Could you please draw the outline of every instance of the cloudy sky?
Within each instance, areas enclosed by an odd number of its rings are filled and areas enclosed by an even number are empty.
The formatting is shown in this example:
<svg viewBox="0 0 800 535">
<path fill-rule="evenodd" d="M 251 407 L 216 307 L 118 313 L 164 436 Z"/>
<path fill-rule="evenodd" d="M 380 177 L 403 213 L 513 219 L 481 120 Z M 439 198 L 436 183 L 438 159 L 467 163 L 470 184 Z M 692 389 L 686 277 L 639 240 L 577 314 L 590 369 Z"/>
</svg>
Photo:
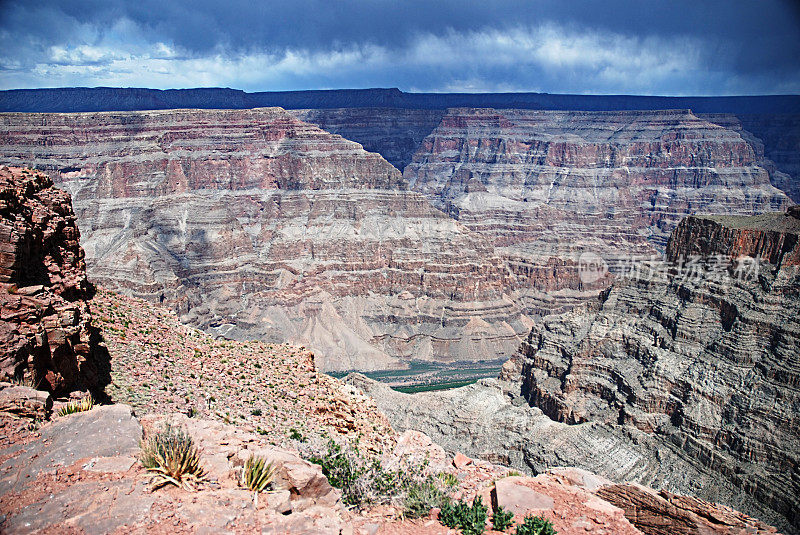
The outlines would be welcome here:
<svg viewBox="0 0 800 535">
<path fill-rule="evenodd" d="M 500 0 L 460 1 L 408 0 L 298 0 L 283 2 L 249 0 L 0 0 L 0 89 L 71 86 L 111 86 L 169 88 L 221 86 L 251 91 L 337 88 L 396 87 L 408 91 L 528 91 L 562 93 L 697 95 L 800 93 L 800 2 L 789 0 L 602 0 Z"/>
</svg>

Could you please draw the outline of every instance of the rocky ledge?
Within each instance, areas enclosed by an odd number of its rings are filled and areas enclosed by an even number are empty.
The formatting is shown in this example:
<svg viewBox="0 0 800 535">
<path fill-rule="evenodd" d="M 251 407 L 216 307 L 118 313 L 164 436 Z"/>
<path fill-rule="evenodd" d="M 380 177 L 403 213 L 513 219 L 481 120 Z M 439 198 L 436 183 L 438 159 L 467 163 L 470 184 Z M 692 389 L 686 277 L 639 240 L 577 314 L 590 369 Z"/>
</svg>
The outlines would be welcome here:
<svg viewBox="0 0 800 535">
<path fill-rule="evenodd" d="M 100 391 L 108 381 L 108 356 L 97 335 L 87 303 L 93 291 L 86 277 L 83 251 L 79 243 L 79 233 L 69 195 L 55 188 L 50 178 L 42 173 L 20 168 L 0 167 L 0 381 L 13 379 L 55 392 L 64 392 L 75 389 Z"/>
<path fill-rule="evenodd" d="M 9 431 L 0 444 L 0 530 L 13 533 L 70 532 L 89 534 L 125 533 L 273 533 L 349 535 L 400 534 L 442 535 L 453 532 L 436 521 L 437 510 L 419 520 L 405 519 L 390 507 L 345 508 L 339 490 L 332 488 L 319 466 L 306 462 L 297 450 L 268 446 L 263 438 L 230 425 L 175 414 L 137 419 L 127 405 L 110 405 L 55 419 L 34 431 L 20 430 L 19 422 L 0 415 L 0 428 Z M 517 523 L 526 515 L 538 515 L 552 522 L 558 533 L 569 535 L 589 533 L 627 535 L 676 533 L 690 535 L 748 533 L 763 535 L 777 530 L 730 509 L 686 497 L 659 493 L 637 485 L 618 485 L 583 470 L 560 468 L 534 478 L 513 475 L 505 468 L 458 453 L 451 457 L 422 433 L 404 432 L 394 449 L 385 451 L 380 464 L 389 468 L 411 457 L 426 458 L 426 464 L 458 482 L 452 496 L 469 500 L 479 495 L 494 511 L 500 506 L 516 515 Z M 148 482 L 150 476 L 140 464 L 140 440 L 168 423 L 184 430 L 194 440 L 205 475 L 194 493 L 173 487 L 152 491 Z M 270 491 L 260 493 L 258 498 L 238 484 L 243 464 L 253 454 L 270 460 L 276 469 Z"/>
</svg>

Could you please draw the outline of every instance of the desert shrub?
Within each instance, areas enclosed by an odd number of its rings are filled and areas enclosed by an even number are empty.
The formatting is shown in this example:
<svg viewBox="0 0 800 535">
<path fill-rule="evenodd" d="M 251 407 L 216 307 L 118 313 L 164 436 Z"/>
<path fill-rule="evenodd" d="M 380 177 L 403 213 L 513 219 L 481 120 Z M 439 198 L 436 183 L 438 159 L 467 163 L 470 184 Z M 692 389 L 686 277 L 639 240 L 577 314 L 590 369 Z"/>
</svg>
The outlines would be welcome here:
<svg viewBox="0 0 800 535">
<path fill-rule="evenodd" d="M 448 527 L 461 530 L 464 535 L 479 535 L 484 532 L 487 518 L 487 509 L 483 502 L 481 497 L 477 496 L 473 500 L 471 505 L 462 499 L 457 502 L 448 501 L 444 503 L 439 514 L 439 519 L 442 524 Z"/>
<path fill-rule="evenodd" d="M 430 476 L 421 480 L 413 481 L 408 481 L 402 486 L 403 496 L 403 504 L 405 515 L 411 518 L 418 518 L 428 515 L 431 509 L 436 507 L 441 508 L 445 503 L 449 502 L 449 498 L 446 493 L 435 479 Z"/>
<path fill-rule="evenodd" d="M 338 443 L 331 438 L 323 447 L 319 448 L 311 440 L 304 444 L 305 451 L 304 456 L 311 462 L 319 465 L 331 485 L 342 490 L 342 500 L 346 505 L 356 507 L 371 504 L 390 504 L 402 507 L 407 517 L 418 517 L 427 515 L 432 507 L 441 507 L 447 498 L 445 487 L 435 474 L 426 474 L 428 465 L 427 460 L 405 460 L 403 465 L 394 470 L 384 469 L 377 457 L 371 457 L 359 451 L 357 443 Z"/>
<path fill-rule="evenodd" d="M 204 480 L 205 472 L 200 463 L 200 454 L 191 437 L 186 432 L 167 423 L 161 430 L 149 436 L 146 441 L 140 443 L 140 462 L 153 476 L 151 483 L 153 490 L 172 484 L 186 490 L 193 491 L 196 484 Z"/>
<path fill-rule="evenodd" d="M 523 523 L 517 526 L 516 535 L 554 535 L 557 533 L 554 529 L 552 523 L 543 517 L 527 515 L 524 519 Z"/>
<path fill-rule="evenodd" d="M 263 492 L 272 483 L 275 472 L 275 468 L 273 463 L 268 461 L 264 458 L 251 455 L 245 463 L 243 469 L 240 483 L 244 487 L 256 492 Z"/>
<path fill-rule="evenodd" d="M 304 442 L 307 440 L 301 432 L 294 428 L 290 428 L 289 431 L 289 438 L 300 442 Z"/>
<path fill-rule="evenodd" d="M 94 401 L 91 395 L 90 395 L 78 400 L 72 400 L 58 410 L 58 416 L 64 416 L 80 412 L 84 412 L 90 410 L 94 407 Z"/>
<path fill-rule="evenodd" d="M 498 506 L 494 513 L 492 517 L 493 528 L 498 531 L 504 531 L 511 527 L 513 523 L 514 514 L 510 511 L 506 511 L 502 506 Z"/>
</svg>

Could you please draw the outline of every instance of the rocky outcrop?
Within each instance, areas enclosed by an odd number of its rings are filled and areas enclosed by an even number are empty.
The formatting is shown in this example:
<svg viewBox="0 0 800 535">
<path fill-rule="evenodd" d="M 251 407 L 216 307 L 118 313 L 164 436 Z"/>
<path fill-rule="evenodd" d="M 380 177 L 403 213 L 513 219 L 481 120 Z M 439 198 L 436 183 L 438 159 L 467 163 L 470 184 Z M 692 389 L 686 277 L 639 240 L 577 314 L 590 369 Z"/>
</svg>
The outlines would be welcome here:
<svg viewBox="0 0 800 535">
<path fill-rule="evenodd" d="M 685 496 L 677 495 L 663 490 L 658 492 L 640 485 L 632 484 L 616 485 L 612 484 L 597 489 L 596 495 L 624 510 L 627 518 L 640 530 L 647 535 L 700 534 L 718 534 L 751 533 L 759 535 L 778 532 L 775 528 L 726 507 Z"/>
<path fill-rule="evenodd" d="M 697 212 L 752 214 L 783 208 L 791 201 L 771 184 L 769 172 L 748 141 L 737 132 L 699 118 L 688 110 L 641 112 L 573 112 L 478 109 L 450 109 L 436 129 L 424 141 L 403 174 L 415 190 L 423 193 L 437 205 L 472 230 L 479 232 L 502 249 L 519 281 L 520 299 L 532 313 L 553 308 L 552 303 L 524 288 L 532 287 L 552 297 L 569 290 L 586 298 L 596 289 L 578 276 L 582 253 L 600 256 L 614 273 L 626 259 L 647 257 L 663 249 L 670 233 L 684 215 Z"/>
<path fill-rule="evenodd" d="M 101 390 L 108 381 L 108 356 L 98 339 L 87 303 L 93 291 L 86 277 L 83 251 L 79 243 L 79 234 L 69 195 L 55 188 L 49 177 L 40 172 L 19 168 L 0 167 L 0 380 L 14 378 L 42 389 L 58 392 L 80 389 Z"/>
<path fill-rule="evenodd" d="M 356 108 L 317 109 L 293 110 L 289 112 L 303 121 L 316 125 L 325 130 L 361 144 L 366 150 L 380 154 L 395 167 L 401 171 L 409 164 L 424 138 L 429 135 L 441 120 L 445 110 L 435 110 L 384 108 Z"/>
<path fill-rule="evenodd" d="M 0 116 L 0 151 L 7 161 L 28 161 L 52 174 L 57 182 L 72 193 L 83 236 L 90 277 L 108 287 L 169 305 L 186 321 L 229 338 L 295 342 L 313 349 L 323 370 L 372 369 L 399 366 L 409 358 L 432 360 L 491 360 L 512 352 L 532 324 L 506 294 L 509 273 L 488 242 L 434 208 L 419 193 L 407 191 L 400 173 L 377 154 L 365 152 L 361 146 L 301 121 L 279 108 L 224 111 L 178 110 L 173 111 L 63 115 L 7 114 Z"/>
<path fill-rule="evenodd" d="M 674 263 L 693 256 L 708 257 L 722 256 L 725 260 L 729 261 L 744 257 L 757 258 L 768 264 L 787 269 L 800 265 L 800 244 L 797 239 L 800 234 L 800 206 L 792 206 L 783 214 L 770 213 L 746 218 L 723 216 L 690 216 L 683 220 L 673 232 L 667 246 L 666 259 Z"/>
<path fill-rule="evenodd" d="M 172 424 L 181 426 L 195 440 L 207 475 L 199 492 L 148 492 L 148 474 L 136 460 L 144 430 L 127 405 L 112 405 L 58 419 L 42 427 L 39 436 L 29 437 L 28 441 L 3 450 L 0 468 L 0 530 L 11 533 L 61 532 L 79 530 L 83 533 L 98 534 L 118 532 L 251 532 L 255 529 L 269 533 L 322 533 L 338 535 L 347 527 L 346 512 L 339 502 L 340 492 L 331 487 L 319 467 L 300 458 L 295 452 L 267 446 L 264 438 L 223 424 L 173 415 L 168 419 Z M 267 456 L 276 468 L 272 491 L 263 493 L 255 503 L 252 492 L 238 486 L 238 475 L 244 462 L 252 454 Z M 142 422 L 150 433 L 160 428 L 163 418 L 145 418 Z"/>
<path fill-rule="evenodd" d="M 624 279 L 604 293 L 594 307 L 547 319 L 535 327 L 520 354 L 523 395 L 553 419 L 569 423 L 596 422 L 633 426 L 666 442 L 678 445 L 699 464 L 713 469 L 760 502 L 770 506 L 798 527 L 797 476 L 800 465 L 796 416 L 800 378 L 797 357 L 800 346 L 800 274 L 798 270 L 798 241 L 800 221 L 790 214 L 777 213 L 747 218 L 721 217 L 691 217 L 683 221 L 672 234 L 667 250 L 669 260 L 713 259 L 692 273 L 687 260 L 682 271 L 673 265 L 664 277 Z M 732 258 L 759 257 L 761 264 L 750 264 L 747 273 Z M 715 269 L 720 258 L 723 269 Z"/>
</svg>

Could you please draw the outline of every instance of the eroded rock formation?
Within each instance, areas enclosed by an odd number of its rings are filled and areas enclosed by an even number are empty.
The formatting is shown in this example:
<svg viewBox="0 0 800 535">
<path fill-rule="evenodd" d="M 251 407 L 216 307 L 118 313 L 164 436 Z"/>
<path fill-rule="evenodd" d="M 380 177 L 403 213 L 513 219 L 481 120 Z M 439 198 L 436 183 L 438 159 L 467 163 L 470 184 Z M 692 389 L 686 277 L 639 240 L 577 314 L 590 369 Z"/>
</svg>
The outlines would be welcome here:
<svg viewBox="0 0 800 535">
<path fill-rule="evenodd" d="M 77 389 L 101 390 L 108 381 L 108 358 L 91 323 L 91 314 L 86 302 L 93 290 L 86 277 L 84 255 L 79 243 L 79 233 L 68 194 L 54 187 L 49 177 L 38 171 L 2 166 L 0 170 L 0 380 L 16 379 L 46 390 L 61 392 Z"/>
<path fill-rule="evenodd" d="M 699 118 L 688 110 L 633 112 L 574 112 L 478 109 L 450 109 L 436 129 L 425 140 L 404 173 L 412 188 L 425 194 L 437 206 L 502 249 L 519 283 L 520 300 L 530 312 L 547 312 L 576 302 L 574 298 L 592 296 L 597 286 L 588 286 L 577 275 L 581 255 L 588 252 L 603 258 L 613 273 L 628 258 L 643 258 L 663 250 L 670 233 L 682 216 L 698 212 L 752 214 L 781 209 L 791 201 L 771 184 L 763 159 L 740 133 Z M 531 294 L 531 287 L 551 297 Z"/>
<path fill-rule="evenodd" d="M 172 306 L 185 320 L 224 336 L 294 342 L 312 347 L 323 369 L 371 369 L 398 366 L 401 359 L 474 360 L 499 358 L 512 352 L 532 324 L 505 293 L 510 273 L 489 242 L 431 206 L 421 194 L 407 190 L 401 174 L 384 159 L 354 143 L 303 122 L 281 109 L 203 110 L 58 115 L 38 114 L 5 114 L 0 117 L 0 151 L 7 161 L 32 163 L 52 174 L 57 182 L 72 193 L 83 235 L 89 273 L 99 284 Z"/>
<path fill-rule="evenodd" d="M 506 455 L 505 462 L 537 472 L 554 465 L 577 465 L 618 481 L 628 480 L 732 505 L 792 532 L 797 532 L 800 458 L 798 413 L 800 374 L 800 275 L 798 267 L 800 224 L 796 210 L 752 217 L 688 217 L 674 231 L 667 247 L 668 258 L 677 261 L 663 275 L 622 278 L 592 303 L 537 323 L 518 353 L 504 367 L 501 384 L 492 381 L 447 393 L 406 396 L 356 377 L 350 380 L 374 396 L 396 429 L 418 428 L 449 448 L 465 443 L 469 453 L 486 457 Z M 707 261 L 687 272 L 691 256 L 703 255 Z M 742 261 L 741 255 L 761 258 L 760 265 Z M 723 270 L 713 269 L 721 257 Z M 688 259 L 679 271 L 679 260 Z"/>
</svg>

